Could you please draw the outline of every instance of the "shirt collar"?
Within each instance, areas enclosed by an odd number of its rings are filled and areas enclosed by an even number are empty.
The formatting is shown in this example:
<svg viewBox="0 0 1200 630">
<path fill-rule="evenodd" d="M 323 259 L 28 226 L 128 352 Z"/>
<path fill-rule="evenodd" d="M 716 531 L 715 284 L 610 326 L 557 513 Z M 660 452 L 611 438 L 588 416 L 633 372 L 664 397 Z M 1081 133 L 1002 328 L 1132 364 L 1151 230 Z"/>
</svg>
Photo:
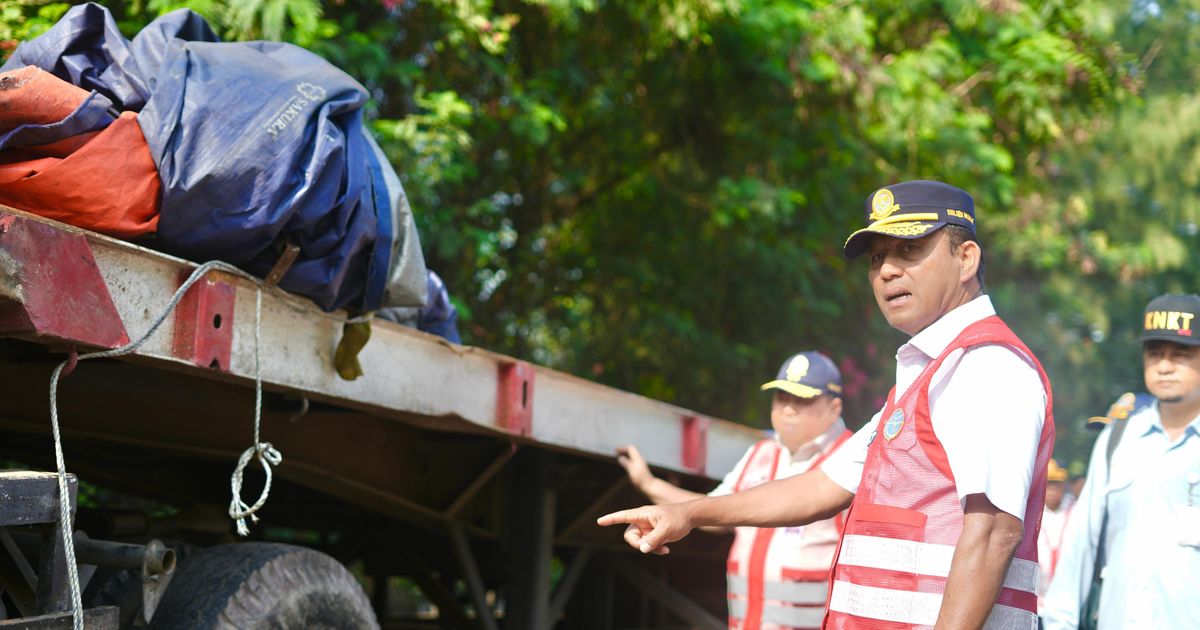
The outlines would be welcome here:
<svg viewBox="0 0 1200 630">
<path fill-rule="evenodd" d="M 897 354 L 898 356 L 909 348 L 914 348 L 930 358 L 937 357 L 970 325 L 985 318 L 996 314 L 994 307 L 988 295 L 981 295 L 953 309 L 913 337 L 901 347 Z"/>
<path fill-rule="evenodd" d="M 818 455 L 827 453 L 832 449 L 846 429 L 843 419 L 839 417 L 826 431 L 809 442 L 799 447 L 795 453 L 790 453 L 776 435 L 775 440 L 790 462 L 801 461 L 806 461 Z"/>
<path fill-rule="evenodd" d="M 1130 418 L 1130 422 L 1134 421 L 1135 417 L 1139 422 L 1144 422 L 1145 426 L 1140 428 L 1140 435 L 1144 436 L 1154 432 L 1160 432 L 1166 435 L 1166 430 L 1162 423 L 1162 418 L 1158 400 L 1149 406 L 1142 412 Z M 1184 438 L 1189 434 L 1194 434 L 1200 437 L 1200 415 L 1191 421 L 1184 430 Z"/>
</svg>

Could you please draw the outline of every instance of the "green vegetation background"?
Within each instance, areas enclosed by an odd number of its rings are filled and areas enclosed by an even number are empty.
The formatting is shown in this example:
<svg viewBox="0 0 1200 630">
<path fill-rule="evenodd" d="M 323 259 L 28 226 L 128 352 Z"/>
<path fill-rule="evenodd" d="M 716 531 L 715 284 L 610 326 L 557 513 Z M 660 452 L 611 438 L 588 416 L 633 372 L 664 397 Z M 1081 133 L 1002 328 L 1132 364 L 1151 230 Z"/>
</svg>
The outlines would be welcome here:
<svg viewBox="0 0 1200 630">
<path fill-rule="evenodd" d="M 429 264 L 445 278 L 461 311 L 464 340 L 721 417 L 763 426 L 768 401 L 757 389 L 793 351 L 814 347 L 832 354 L 847 374 L 848 421 L 857 427 L 875 412 L 892 381 L 893 352 L 903 339 L 883 322 L 867 289 L 863 264 L 841 259 L 841 242 L 861 219 L 862 199 L 881 184 L 917 177 L 945 179 L 975 193 L 992 295 L 1000 311 L 1041 357 L 1054 383 L 1060 457 L 1080 472 L 1092 440 L 1081 421 L 1141 382 L 1139 349 L 1134 340 L 1144 302 L 1163 291 L 1196 291 L 1200 200 L 1200 101 L 1194 95 L 1200 34 L 1200 1 L 941 0 L 787 1 L 747 0 L 135 0 L 107 2 L 129 36 L 160 13 L 187 6 L 201 13 L 228 39 L 282 39 L 310 48 L 356 76 L 374 97 L 368 115 L 411 194 Z M 0 44 L 5 52 L 54 23 L 68 4 L 5 0 L 0 3 Z"/>
</svg>

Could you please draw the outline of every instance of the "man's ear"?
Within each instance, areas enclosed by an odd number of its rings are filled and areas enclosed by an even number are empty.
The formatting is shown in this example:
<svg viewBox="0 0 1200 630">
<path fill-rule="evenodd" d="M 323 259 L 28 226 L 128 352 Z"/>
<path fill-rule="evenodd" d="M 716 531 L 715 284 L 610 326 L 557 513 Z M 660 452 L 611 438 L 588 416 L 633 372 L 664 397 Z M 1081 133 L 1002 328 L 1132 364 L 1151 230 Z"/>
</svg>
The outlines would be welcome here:
<svg viewBox="0 0 1200 630">
<path fill-rule="evenodd" d="M 965 241 L 960 245 L 956 254 L 960 264 L 960 282 L 967 282 L 976 277 L 978 272 L 982 254 L 981 249 L 976 241 Z"/>
<path fill-rule="evenodd" d="M 834 396 L 831 403 L 831 407 L 838 417 L 841 417 L 843 409 L 843 402 L 840 396 Z"/>
</svg>

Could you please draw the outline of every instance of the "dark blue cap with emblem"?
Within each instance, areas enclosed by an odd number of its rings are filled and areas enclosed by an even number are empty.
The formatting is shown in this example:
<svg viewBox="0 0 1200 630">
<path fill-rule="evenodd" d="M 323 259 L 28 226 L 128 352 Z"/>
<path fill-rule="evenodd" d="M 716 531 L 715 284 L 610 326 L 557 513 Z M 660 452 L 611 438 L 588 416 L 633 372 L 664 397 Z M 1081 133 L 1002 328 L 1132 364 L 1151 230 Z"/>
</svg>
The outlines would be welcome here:
<svg viewBox="0 0 1200 630">
<path fill-rule="evenodd" d="M 958 225 L 975 234 L 975 211 L 973 199 L 968 193 L 956 187 L 937 181 L 918 180 L 894 184 L 877 190 L 868 197 L 865 204 L 866 226 L 850 235 L 844 245 L 845 258 L 854 258 L 865 253 L 872 234 L 878 234 L 897 238 L 910 239 L 922 238 L 947 225 Z"/>
<path fill-rule="evenodd" d="M 840 372 L 832 360 L 822 353 L 814 351 L 806 351 L 795 355 L 786 360 L 781 367 L 775 379 L 760 386 L 762 390 L 780 390 L 802 398 L 813 398 L 822 394 L 828 394 L 840 397 L 842 393 L 842 382 Z"/>
</svg>

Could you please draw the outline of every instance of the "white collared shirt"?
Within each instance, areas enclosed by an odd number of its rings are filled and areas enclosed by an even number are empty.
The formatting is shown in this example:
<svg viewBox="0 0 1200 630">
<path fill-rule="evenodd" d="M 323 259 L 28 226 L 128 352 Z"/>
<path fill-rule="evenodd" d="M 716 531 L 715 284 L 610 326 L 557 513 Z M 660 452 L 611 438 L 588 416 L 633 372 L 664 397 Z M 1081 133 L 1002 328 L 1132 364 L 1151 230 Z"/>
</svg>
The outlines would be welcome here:
<svg viewBox="0 0 1200 630">
<path fill-rule="evenodd" d="M 1036 369 L 1028 358 L 1005 346 L 989 345 L 951 352 L 930 381 L 929 401 L 934 432 L 946 451 L 960 501 L 970 494 L 985 494 L 991 503 L 1003 511 L 1023 520 L 1045 416 L 1046 393 Z M 896 396 L 902 395 L 928 365 L 969 325 L 996 313 L 989 297 L 984 295 L 952 310 L 901 346 L 896 353 Z M 845 490 L 856 492 L 862 476 L 868 445 L 880 419 L 881 410 L 821 466 L 822 471 Z"/>
<path fill-rule="evenodd" d="M 782 448 L 781 462 L 776 479 L 782 479 L 800 474 L 809 470 L 820 457 L 831 450 L 846 429 L 844 422 L 840 417 L 823 433 L 792 453 L 775 437 L 775 441 Z M 751 446 L 736 465 L 724 478 L 720 485 L 707 494 L 711 496 L 721 496 L 732 494 L 755 447 Z"/>
</svg>

